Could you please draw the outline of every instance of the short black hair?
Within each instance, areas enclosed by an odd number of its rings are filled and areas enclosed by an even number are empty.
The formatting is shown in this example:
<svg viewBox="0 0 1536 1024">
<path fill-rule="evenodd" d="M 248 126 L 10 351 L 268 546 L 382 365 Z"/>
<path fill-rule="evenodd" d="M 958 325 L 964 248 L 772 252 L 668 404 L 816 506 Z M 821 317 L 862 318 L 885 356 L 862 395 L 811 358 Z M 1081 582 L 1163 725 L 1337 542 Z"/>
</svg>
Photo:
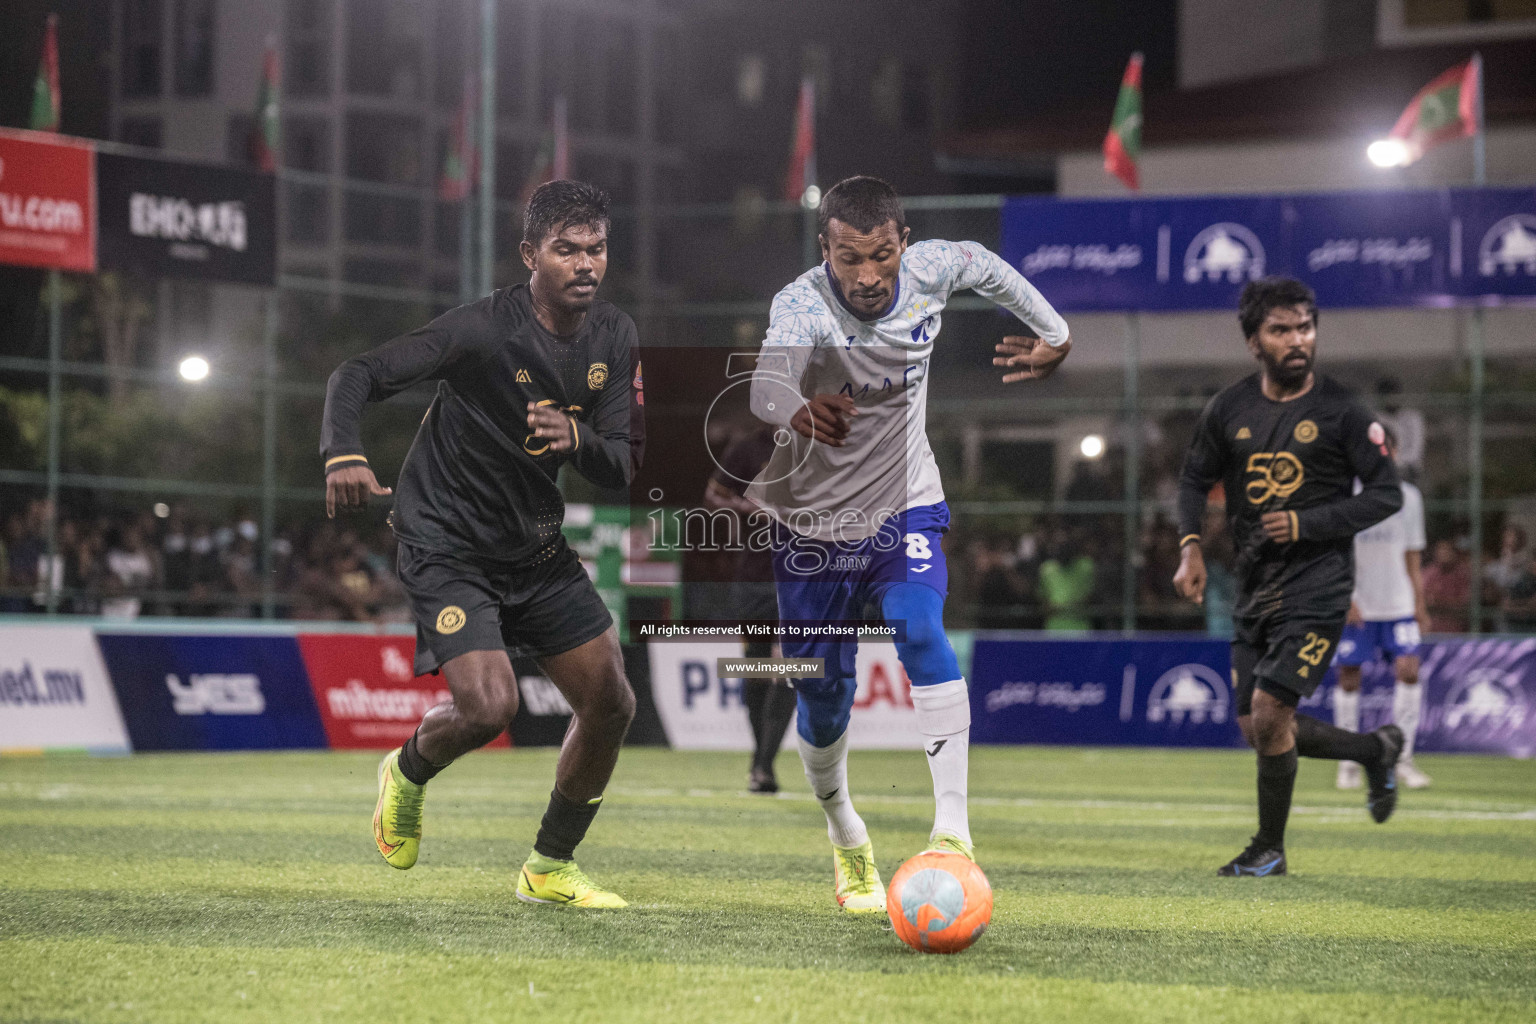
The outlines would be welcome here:
<svg viewBox="0 0 1536 1024">
<path fill-rule="evenodd" d="M 830 220 L 835 218 L 862 233 L 872 232 L 889 221 L 894 221 L 899 235 L 906 225 L 903 207 L 893 187 L 883 180 L 870 176 L 859 175 L 842 180 L 825 193 L 821 200 L 818 212 L 819 231 L 825 234 Z"/>
<path fill-rule="evenodd" d="M 1245 339 L 1256 335 L 1271 310 L 1278 308 L 1300 306 L 1308 308 L 1315 326 L 1318 318 L 1315 294 L 1306 284 L 1293 278 L 1278 276 L 1267 276 L 1249 282 L 1244 288 L 1239 301 L 1239 319 Z"/>
<path fill-rule="evenodd" d="M 538 246 L 551 234 L 557 234 L 569 225 L 602 226 L 605 230 L 610 226 L 609 197 L 602 189 L 588 183 L 571 180 L 555 180 L 538 186 L 530 196 L 524 212 L 523 240 Z"/>
</svg>

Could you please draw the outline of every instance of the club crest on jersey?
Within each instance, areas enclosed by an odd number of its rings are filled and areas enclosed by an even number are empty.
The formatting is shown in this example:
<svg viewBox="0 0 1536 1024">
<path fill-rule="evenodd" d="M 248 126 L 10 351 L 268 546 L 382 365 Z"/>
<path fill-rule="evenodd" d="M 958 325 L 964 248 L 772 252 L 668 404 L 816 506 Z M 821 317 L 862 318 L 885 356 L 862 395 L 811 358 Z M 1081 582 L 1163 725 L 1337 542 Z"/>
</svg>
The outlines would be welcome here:
<svg viewBox="0 0 1536 1024">
<path fill-rule="evenodd" d="M 590 365 L 587 375 L 587 385 L 592 390 L 601 390 L 606 384 L 608 377 L 608 367 L 606 363 L 595 363 Z"/>
<path fill-rule="evenodd" d="M 520 369 L 516 372 L 515 379 L 515 383 L 523 383 L 525 384 L 532 383 L 530 375 L 526 369 Z"/>
<path fill-rule="evenodd" d="M 1294 438 L 1301 443 L 1310 443 L 1316 440 L 1318 433 L 1318 428 L 1314 421 L 1307 419 L 1299 422 L 1294 429 Z"/>
<path fill-rule="evenodd" d="M 438 633 L 444 635 L 450 635 L 460 630 L 466 622 L 466 616 L 461 607 L 451 605 L 442 609 L 436 619 L 435 628 Z"/>
</svg>

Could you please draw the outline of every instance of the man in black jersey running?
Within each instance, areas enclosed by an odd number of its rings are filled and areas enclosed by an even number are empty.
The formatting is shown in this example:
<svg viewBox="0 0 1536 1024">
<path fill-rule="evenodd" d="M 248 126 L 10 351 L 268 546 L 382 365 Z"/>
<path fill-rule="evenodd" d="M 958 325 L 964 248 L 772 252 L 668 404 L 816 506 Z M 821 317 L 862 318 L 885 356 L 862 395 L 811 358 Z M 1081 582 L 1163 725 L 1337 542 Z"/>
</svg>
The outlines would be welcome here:
<svg viewBox="0 0 1536 1024">
<path fill-rule="evenodd" d="M 1229 522 L 1237 551 L 1235 574 L 1238 584 L 1232 667 L 1239 726 L 1258 756 L 1259 830 L 1247 849 L 1218 872 L 1226 876 L 1286 874 L 1284 835 L 1300 756 L 1360 762 L 1369 778 L 1368 808 L 1375 822 L 1386 822 L 1396 804 L 1395 765 L 1402 747 L 1401 731 L 1389 724 L 1368 734 L 1348 732 L 1295 711 L 1300 700 L 1313 692 L 1328 669 L 1348 613 L 1353 585 L 1353 536 L 1399 510 L 1403 499 L 1382 426 L 1338 382 L 1314 372 L 1318 315 L 1313 291 L 1297 280 L 1273 277 L 1250 282 L 1241 295 L 1239 317 L 1250 351 L 1262 369 L 1218 394 L 1205 409 L 1187 453 L 1179 491 L 1181 562 L 1173 582 L 1181 595 L 1200 604 L 1207 581 L 1199 534 L 1208 493 L 1219 480 L 1224 484 Z"/>
<path fill-rule="evenodd" d="M 595 816 L 635 708 L 612 619 L 563 534 L 564 500 L 554 481 L 566 462 L 603 488 L 625 488 L 639 463 L 643 445 L 637 330 L 628 315 L 594 296 L 607 267 L 608 197 L 590 184 L 559 180 L 537 188 L 527 206 L 521 253 L 531 280 L 445 313 L 428 325 L 344 363 L 329 379 L 321 444 L 327 478 L 327 514 L 391 492 L 379 484 L 362 451 L 358 432 L 363 406 L 432 379 L 438 390 L 402 467 L 391 522 L 399 542 L 398 570 L 417 620 L 416 672 L 441 672 L 453 699 L 428 710 L 412 739 L 381 762 L 373 837 L 388 864 L 406 870 L 418 859 L 424 785 L 448 764 L 506 731 L 518 707 L 518 688 L 508 649 L 535 656 L 576 712 L 559 757 L 555 786 L 515 893 L 525 901 L 597 908 L 624 907 L 624 899 L 593 884 L 575 863 L 574 852 Z"/>
</svg>

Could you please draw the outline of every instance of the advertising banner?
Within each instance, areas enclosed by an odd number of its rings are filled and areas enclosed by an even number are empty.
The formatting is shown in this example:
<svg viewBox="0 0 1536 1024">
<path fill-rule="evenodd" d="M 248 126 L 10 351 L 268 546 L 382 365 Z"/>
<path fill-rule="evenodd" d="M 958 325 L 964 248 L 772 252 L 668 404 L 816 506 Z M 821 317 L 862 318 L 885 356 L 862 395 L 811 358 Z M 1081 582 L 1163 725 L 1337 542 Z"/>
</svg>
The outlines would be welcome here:
<svg viewBox="0 0 1536 1024">
<path fill-rule="evenodd" d="M 416 641 L 412 637 L 335 634 L 300 634 L 297 639 L 315 701 L 331 749 L 394 749 L 411 737 L 426 710 L 451 698 L 442 676 L 415 676 L 412 668 Z M 497 748 L 510 745 L 505 733 L 489 745 Z"/>
<path fill-rule="evenodd" d="M 1230 646 L 1224 641 L 1187 638 L 1160 640 L 994 640 L 978 637 L 974 647 L 971 678 L 972 742 L 1223 747 L 1243 745 L 1237 725 L 1230 678 Z"/>
<path fill-rule="evenodd" d="M 129 748 L 128 735 L 92 632 L 87 627 L 0 626 L 0 751 L 82 749 L 102 753 L 125 753 Z"/>
<path fill-rule="evenodd" d="M 88 144 L 52 140 L 38 133 L 11 133 L 0 130 L 0 263 L 88 272 L 96 269 L 95 216 L 92 149 Z"/>
<path fill-rule="evenodd" d="M 1457 752 L 1502 754 L 1522 758 L 1536 757 L 1536 637 L 1430 641 L 1421 648 L 1420 686 L 1425 689 L 1416 749 L 1426 752 Z M 1369 730 L 1390 722 L 1395 681 L 1391 663 L 1380 661 L 1363 667 L 1360 712 L 1360 729 Z M 1303 712 L 1331 719 L 1336 672 L 1331 672 L 1326 684 L 1300 706 Z"/>
<path fill-rule="evenodd" d="M 175 636 L 103 633 L 97 638 L 135 750 L 325 748 L 326 736 L 295 637 L 287 636 Z"/>
<path fill-rule="evenodd" d="M 1269 273 L 1294 276 L 1313 286 L 1323 307 L 1390 307 L 1439 306 L 1486 297 L 1536 298 L 1536 188 L 1364 192 L 1329 194 L 1094 200 L 1011 197 L 1003 207 L 1001 254 L 1044 292 L 1062 311 L 1115 311 L 1234 310 L 1244 284 Z"/>
<path fill-rule="evenodd" d="M 751 751 L 753 743 L 743 699 L 742 679 L 720 679 L 716 665 L 719 658 L 740 658 L 744 651 L 741 642 L 699 643 L 655 642 L 649 645 L 652 695 L 670 744 L 678 749 Z M 910 685 L 891 643 L 860 643 L 856 665 L 857 688 L 848 741 L 854 749 L 916 749 L 922 742 L 910 696 Z M 786 743 L 794 743 L 788 733 Z"/>
<path fill-rule="evenodd" d="M 178 162 L 104 152 L 97 155 L 98 198 L 100 223 L 99 258 L 100 267 L 159 277 L 182 277 L 270 286 L 276 281 L 276 205 L 274 176 L 240 168 Z"/>
</svg>

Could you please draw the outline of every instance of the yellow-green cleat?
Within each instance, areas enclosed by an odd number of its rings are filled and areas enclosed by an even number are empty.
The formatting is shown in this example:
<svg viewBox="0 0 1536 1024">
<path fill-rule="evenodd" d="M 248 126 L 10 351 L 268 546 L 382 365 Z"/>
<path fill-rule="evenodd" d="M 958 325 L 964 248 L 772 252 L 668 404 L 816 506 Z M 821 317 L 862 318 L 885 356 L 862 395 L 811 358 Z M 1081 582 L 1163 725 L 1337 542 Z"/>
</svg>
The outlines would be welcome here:
<svg viewBox="0 0 1536 1024">
<path fill-rule="evenodd" d="M 388 865 L 402 870 L 411 868 L 417 861 L 422 830 L 421 822 L 424 788 L 407 780 L 400 771 L 398 764 L 399 750 L 394 750 L 384 757 L 379 766 L 379 795 L 373 820 L 373 831 L 378 850 Z"/>
<path fill-rule="evenodd" d="M 884 913 L 886 905 L 886 889 L 875 864 L 871 842 L 867 841 L 860 846 L 848 849 L 833 845 L 835 893 L 836 901 L 844 911 L 851 913 Z"/>
<path fill-rule="evenodd" d="M 931 838 L 925 852 L 951 853 L 960 855 L 975 863 L 974 845 L 948 833 L 935 833 Z"/>
<path fill-rule="evenodd" d="M 518 898 L 529 903 L 562 905 L 592 909 L 616 909 L 628 906 L 627 901 L 613 892 L 598 887 L 587 877 L 574 860 L 562 861 L 544 857 L 535 851 L 531 853 L 521 870 L 516 892 Z"/>
</svg>

